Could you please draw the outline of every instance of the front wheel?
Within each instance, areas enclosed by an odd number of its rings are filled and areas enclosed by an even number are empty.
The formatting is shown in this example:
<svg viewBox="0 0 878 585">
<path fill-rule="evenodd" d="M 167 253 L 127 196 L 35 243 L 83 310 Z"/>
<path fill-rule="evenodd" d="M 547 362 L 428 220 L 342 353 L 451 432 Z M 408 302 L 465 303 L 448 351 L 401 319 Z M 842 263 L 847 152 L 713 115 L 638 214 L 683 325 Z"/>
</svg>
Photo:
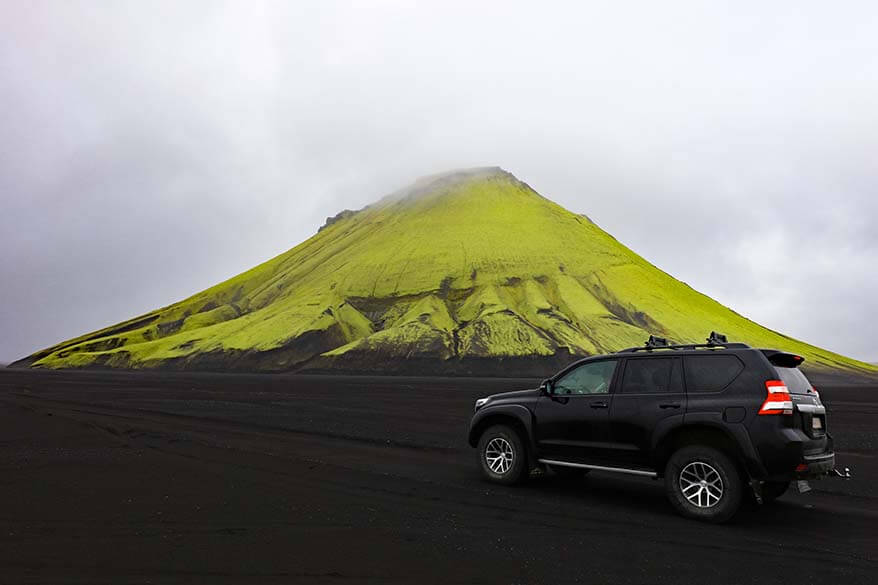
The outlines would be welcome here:
<svg viewBox="0 0 878 585">
<path fill-rule="evenodd" d="M 527 458 L 524 445 L 518 433 L 511 427 L 504 425 L 496 425 L 487 429 L 481 436 L 478 446 L 478 455 L 483 477 L 493 482 L 509 485 L 521 482 L 525 477 L 527 469 Z"/>
<path fill-rule="evenodd" d="M 716 449 L 704 446 L 683 447 L 672 455 L 666 466 L 665 473 L 666 492 L 672 505 L 683 516 L 708 522 L 721 523 L 730 520 L 740 508 L 744 491 L 744 485 L 739 471 L 734 463 L 727 455 Z"/>
</svg>

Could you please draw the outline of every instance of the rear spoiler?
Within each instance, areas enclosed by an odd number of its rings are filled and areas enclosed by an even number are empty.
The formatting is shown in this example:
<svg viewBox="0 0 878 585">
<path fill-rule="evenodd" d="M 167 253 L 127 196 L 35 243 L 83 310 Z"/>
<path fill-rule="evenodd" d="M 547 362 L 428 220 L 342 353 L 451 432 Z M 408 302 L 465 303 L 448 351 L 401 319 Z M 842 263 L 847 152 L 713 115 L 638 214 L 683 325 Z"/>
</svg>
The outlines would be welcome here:
<svg viewBox="0 0 878 585">
<path fill-rule="evenodd" d="M 771 363 L 776 366 L 792 368 L 797 367 L 805 361 L 802 356 L 770 349 L 763 349 L 762 352 Z"/>
</svg>

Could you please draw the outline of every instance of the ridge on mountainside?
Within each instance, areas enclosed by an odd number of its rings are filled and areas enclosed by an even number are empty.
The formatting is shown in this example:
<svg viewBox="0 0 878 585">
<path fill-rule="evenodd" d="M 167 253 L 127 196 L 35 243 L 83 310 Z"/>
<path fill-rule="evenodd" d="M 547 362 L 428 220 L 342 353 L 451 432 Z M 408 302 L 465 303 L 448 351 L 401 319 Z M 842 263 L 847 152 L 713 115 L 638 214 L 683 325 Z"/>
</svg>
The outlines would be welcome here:
<svg viewBox="0 0 878 585">
<path fill-rule="evenodd" d="M 259 266 L 175 304 L 37 352 L 15 364 L 39 367 L 81 367 L 182 368 L 224 370 L 322 370 L 439 373 L 546 373 L 578 356 L 609 352 L 642 343 L 652 333 L 680 342 L 700 342 L 712 328 L 751 345 L 789 350 L 805 356 L 812 368 L 860 373 L 878 372 L 876 367 L 800 342 L 754 323 L 651 265 L 585 217 L 565 210 L 499 167 L 484 167 L 428 176 L 359 210 L 346 210 L 333 217 L 310 239 Z"/>
</svg>

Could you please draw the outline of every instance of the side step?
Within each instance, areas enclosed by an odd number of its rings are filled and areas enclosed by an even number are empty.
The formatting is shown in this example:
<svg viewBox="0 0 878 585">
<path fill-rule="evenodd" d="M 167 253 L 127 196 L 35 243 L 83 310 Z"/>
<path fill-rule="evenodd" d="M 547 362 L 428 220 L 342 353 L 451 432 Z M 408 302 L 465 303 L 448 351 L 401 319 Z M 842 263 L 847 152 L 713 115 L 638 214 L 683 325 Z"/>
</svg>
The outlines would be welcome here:
<svg viewBox="0 0 878 585">
<path fill-rule="evenodd" d="M 538 459 L 538 462 L 546 465 L 598 470 L 603 471 L 613 472 L 657 478 L 658 474 L 655 472 L 643 470 L 635 469 L 611 467 L 555 460 L 543 459 Z"/>
</svg>

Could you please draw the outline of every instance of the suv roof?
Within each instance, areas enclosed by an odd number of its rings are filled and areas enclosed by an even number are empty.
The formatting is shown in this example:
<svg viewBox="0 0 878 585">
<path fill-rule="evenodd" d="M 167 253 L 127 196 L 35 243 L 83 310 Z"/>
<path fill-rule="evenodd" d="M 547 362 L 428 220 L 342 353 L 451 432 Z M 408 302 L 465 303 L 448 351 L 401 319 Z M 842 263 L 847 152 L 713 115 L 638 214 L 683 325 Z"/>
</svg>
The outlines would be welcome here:
<svg viewBox="0 0 878 585">
<path fill-rule="evenodd" d="M 644 352 L 647 356 L 689 355 L 706 350 L 711 352 L 720 351 L 754 351 L 762 353 L 772 365 L 786 367 L 797 367 L 804 361 L 804 357 L 774 349 L 758 349 L 744 343 L 736 342 L 728 342 L 726 336 L 713 331 L 703 344 L 671 344 L 664 338 L 651 336 L 643 346 L 631 347 L 611 353 L 589 356 L 571 363 L 551 377 L 555 378 L 586 362 L 610 358 L 620 358 L 631 357 L 640 352 Z"/>
</svg>

